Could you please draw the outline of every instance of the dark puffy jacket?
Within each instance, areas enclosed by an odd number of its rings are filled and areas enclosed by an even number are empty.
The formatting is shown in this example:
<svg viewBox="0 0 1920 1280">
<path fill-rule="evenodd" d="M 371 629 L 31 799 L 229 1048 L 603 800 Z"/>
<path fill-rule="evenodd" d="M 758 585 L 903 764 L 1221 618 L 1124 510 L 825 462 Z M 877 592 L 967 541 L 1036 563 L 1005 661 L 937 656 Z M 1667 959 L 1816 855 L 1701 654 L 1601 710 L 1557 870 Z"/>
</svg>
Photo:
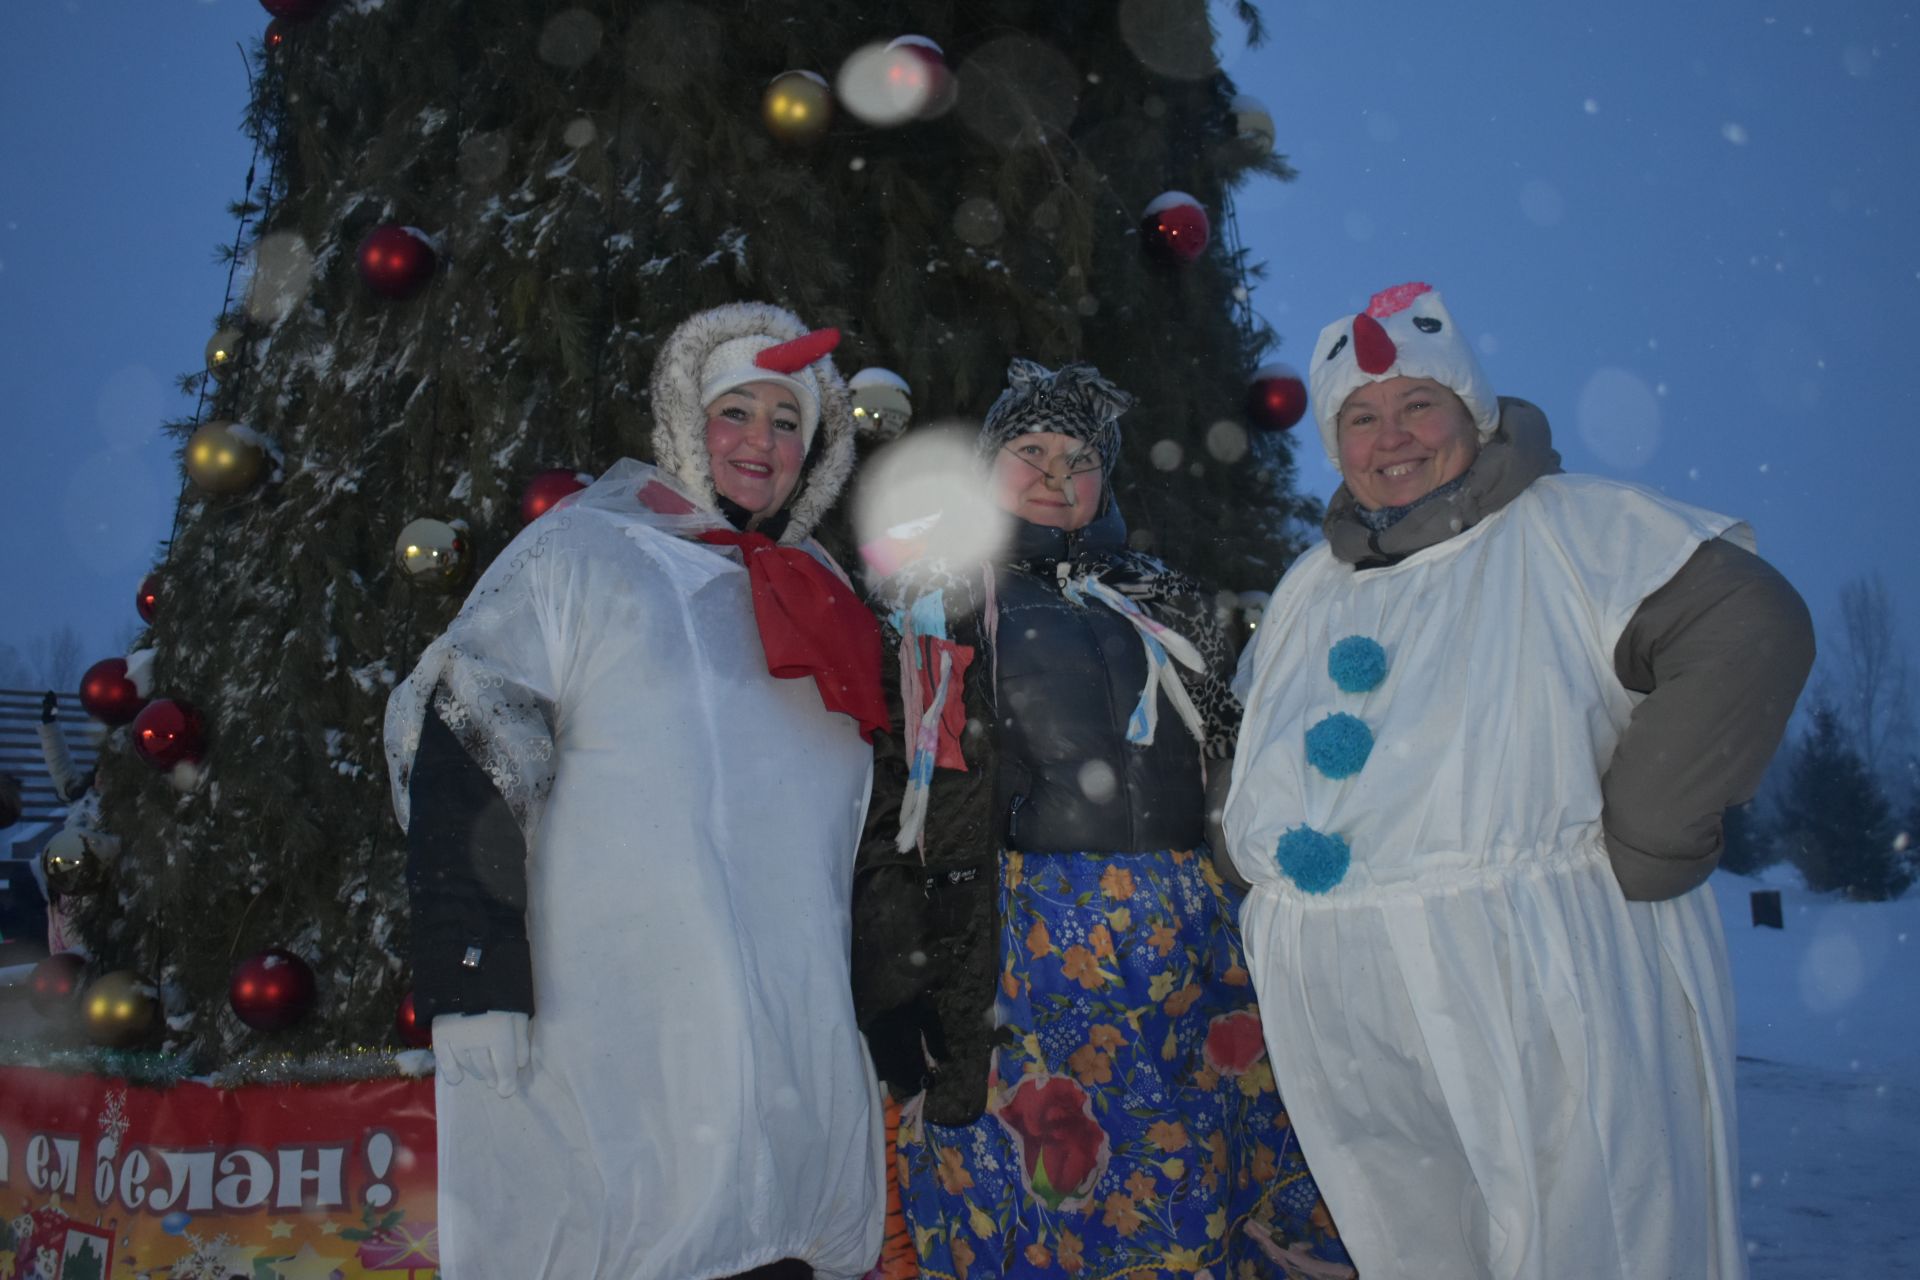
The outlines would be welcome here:
<svg viewBox="0 0 1920 1280">
<path fill-rule="evenodd" d="M 998 965 L 998 866 L 1000 849 L 1098 854 L 1196 847 L 1204 831 L 1203 756 L 1226 763 L 1237 733 L 1239 708 L 1228 690 L 1232 657 L 1205 595 L 1193 581 L 1126 547 L 1123 523 L 1113 512 L 1074 534 L 1020 522 L 1005 561 L 994 569 L 997 653 L 990 649 L 983 624 L 989 597 L 981 572 L 920 565 L 898 594 L 908 601 L 933 588 L 945 591 L 949 638 L 975 650 L 961 689 L 968 722 L 961 743 L 967 770 L 937 769 L 931 783 L 922 849 L 899 852 L 896 844 L 909 764 L 899 737 L 876 738 L 875 782 L 854 890 L 855 1005 L 881 1076 L 897 1099 L 926 1089 L 925 1118 L 940 1124 L 966 1123 L 985 1107 Z M 1062 588 L 1062 565 L 1068 574 L 1090 574 L 1139 602 L 1150 615 L 1195 643 L 1208 667 L 1182 681 L 1201 712 L 1207 743 L 1198 744 L 1164 694 L 1157 691 L 1158 723 L 1153 745 L 1135 746 L 1125 736 L 1148 673 L 1143 643 L 1134 626 L 1103 603 L 1071 601 Z M 897 678 L 887 680 L 894 724 L 904 724 Z M 941 1064 L 935 1073 L 923 1069 L 922 1040 Z M 889 627 L 885 651 L 897 652 L 901 636 Z"/>
</svg>

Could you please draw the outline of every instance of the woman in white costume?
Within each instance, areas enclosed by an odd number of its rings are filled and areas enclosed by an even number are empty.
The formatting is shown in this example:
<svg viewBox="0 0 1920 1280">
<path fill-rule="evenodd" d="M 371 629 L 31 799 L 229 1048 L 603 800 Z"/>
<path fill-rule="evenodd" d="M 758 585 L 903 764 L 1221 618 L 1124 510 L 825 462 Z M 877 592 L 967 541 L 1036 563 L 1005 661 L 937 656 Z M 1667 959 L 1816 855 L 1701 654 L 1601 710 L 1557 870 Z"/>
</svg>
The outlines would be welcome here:
<svg viewBox="0 0 1920 1280">
<path fill-rule="evenodd" d="M 1725 1280 L 1746 1274 L 1737 1214 L 1732 1001 L 1714 898 L 1701 886 L 1719 856 L 1722 810 L 1750 796 L 1779 741 L 1812 659 L 1812 632 L 1800 597 L 1755 554 L 1745 525 L 1628 484 L 1560 473 L 1543 414 L 1525 401 L 1497 399 L 1437 293 L 1417 283 L 1385 291 L 1320 334 L 1309 379 L 1321 435 L 1344 480 L 1326 513 L 1327 539 L 1283 577 L 1240 671 L 1247 709 L 1224 823 L 1233 863 L 1254 885 L 1241 917 L 1271 1056 L 1297 1132 L 1361 1276 L 1454 1280 L 1512 1277 Z"/>
<path fill-rule="evenodd" d="M 871 772 L 870 733 L 885 726 L 877 626 L 809 531 L 831 505 L 853 466 L 853 424 L 846 389 L 826 354 L 838 338 L 767 304 L 735 304 L 694 315 L 666 340 L 650 385 L 657 469 L 628 459 L 524 530 L 483 575 L 457 618 L 390 699 L 387 728 L 394 803 L 408 837 L 416 1009 L 431 1021 L 437 1065 L 439 1236 L 447 1280 L 698 1280 L 739 1274 L 853 1276 L 878 1258 L 883 1222 L 880 1106 L 851 1005 L 849 893 Z"/>
</svg>

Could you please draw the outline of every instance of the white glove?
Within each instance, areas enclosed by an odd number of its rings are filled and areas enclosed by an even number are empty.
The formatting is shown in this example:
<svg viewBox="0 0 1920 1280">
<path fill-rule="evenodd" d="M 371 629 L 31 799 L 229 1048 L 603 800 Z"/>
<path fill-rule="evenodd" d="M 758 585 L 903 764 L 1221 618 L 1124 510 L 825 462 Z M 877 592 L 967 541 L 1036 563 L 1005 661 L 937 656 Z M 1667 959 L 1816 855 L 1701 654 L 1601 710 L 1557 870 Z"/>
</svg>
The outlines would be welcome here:
<svg viewBox="0 0 1920 1280">
<path fill-rule="evenodd" d="M 523 1012 L 491 1011 L 477 1014 L 442 1014 L 433 1018 L 432 1043 L 437 1069 L 449 1085 L 457 1085 L 469 1075 L 493 1088 L 503 1098 L 516 1093 L 518 1072 L 528 1067 L 530 1059 L 529 1015 Z"/>
</svg>

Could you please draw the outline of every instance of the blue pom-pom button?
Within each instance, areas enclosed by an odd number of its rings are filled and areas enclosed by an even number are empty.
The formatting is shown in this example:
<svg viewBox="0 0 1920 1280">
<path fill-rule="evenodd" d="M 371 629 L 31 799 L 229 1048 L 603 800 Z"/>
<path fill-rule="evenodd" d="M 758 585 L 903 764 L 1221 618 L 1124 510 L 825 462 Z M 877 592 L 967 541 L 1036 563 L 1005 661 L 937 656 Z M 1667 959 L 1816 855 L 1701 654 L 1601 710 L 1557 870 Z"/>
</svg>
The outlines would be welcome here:
<svg viewBox="0 0 1920 1280">
<path fill-rule="evenodd" d="M 1334 713 L 1325 717 L 1306 732 L 1305 739 L 1307 757 L 1310 763 L 1331 779 L 1344 779 L 1359 773 L 1366 763 L 1374 744 L 1373 734 L 1364 721 L 1345 713 Z"/>
<path fill-rule="evenodd" d="M 1387 671 L 1387 654 L 1377 641 L 1365 636 L 1353 635 L 1339 641 L 1330 648 L 1328 660 L 1329 675 L 1343 692 L 1357 694 L 1369 692 L 1381 683 Z"/>
<path fill-rule="evenodd" d="M 1276 860 L 1280 868 L 1304 893 L 1325 894 L 1343 880 L 1350 866 L 1351 852 L 1347 842 L 1339 836 L 1325 834 L 1303 825 L 1288 831 L 1281 836 L 1276 849 Z"/>
</svg>

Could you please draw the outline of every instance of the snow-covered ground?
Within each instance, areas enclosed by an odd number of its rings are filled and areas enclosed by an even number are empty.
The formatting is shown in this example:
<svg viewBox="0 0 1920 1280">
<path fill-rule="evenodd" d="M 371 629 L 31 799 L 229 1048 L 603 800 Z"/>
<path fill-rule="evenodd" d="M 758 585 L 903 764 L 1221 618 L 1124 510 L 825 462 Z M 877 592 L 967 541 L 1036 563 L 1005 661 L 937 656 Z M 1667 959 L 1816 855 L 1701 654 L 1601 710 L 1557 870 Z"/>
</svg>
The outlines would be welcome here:
<svg viewBox="0 0 1920 1280">
<path fill-rule="evenodd" d="M 1744 1225 L 1754 1280 L 1830 1280 L 1834 1277 L 1920 1277 L 1920 889 L 1891 904 L 1852 903 L 1799 890 L 1795 873 L 1783 868 L 1756 880 L 1719 873 L 1711 882 L 1721 907 L 1739 1005 L 1738 1076 Z M 1785 929 L 1753 928 L 1748 894 L 1764 887 L 1782 892 Z"/>
</svg>

